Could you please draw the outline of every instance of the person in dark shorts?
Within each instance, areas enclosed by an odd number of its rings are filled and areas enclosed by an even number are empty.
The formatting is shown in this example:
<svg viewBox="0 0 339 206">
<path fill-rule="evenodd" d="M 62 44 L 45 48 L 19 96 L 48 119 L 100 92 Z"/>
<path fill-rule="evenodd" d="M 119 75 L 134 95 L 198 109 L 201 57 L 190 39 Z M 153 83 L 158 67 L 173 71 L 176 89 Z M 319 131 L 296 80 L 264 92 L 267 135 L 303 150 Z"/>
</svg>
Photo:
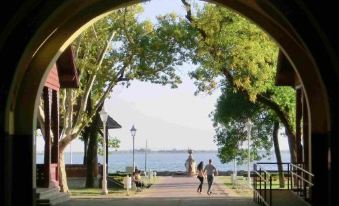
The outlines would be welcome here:
<svg viewBox="0 0 339 206">
<path fill-rule="evenodd" d="M 208 174 L 207 175 L 208 187 L 207 194 L 210 195 L 211 195 L 212 191 L 211 193 L 211 187 L 213 183 L 214 177 L 214 175 L 218 175 L 218 172 L 214 166 L 213 164 L 212 166 L 212 161 L 213 160 L 209 159 L 209 164 L 206 165 L 204 170 L 204 173 Z"/>
</svg>

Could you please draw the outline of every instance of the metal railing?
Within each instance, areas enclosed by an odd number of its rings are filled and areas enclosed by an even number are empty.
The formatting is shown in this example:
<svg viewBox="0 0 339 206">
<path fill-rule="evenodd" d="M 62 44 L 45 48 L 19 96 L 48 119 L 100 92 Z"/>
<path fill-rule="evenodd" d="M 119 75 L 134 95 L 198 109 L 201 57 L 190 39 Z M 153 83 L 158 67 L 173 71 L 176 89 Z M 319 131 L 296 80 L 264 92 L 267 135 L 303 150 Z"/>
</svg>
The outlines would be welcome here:
<svg viewBox="0 0 339 206">
<path fill-rule="evenodd" d="M 258 202 L 260 204 L 267 206 L 271 206 L 272 204 L 272 175 L 267 171 L 257 164 L 254 164 L 253 186 L 253 193 L 254 191 L 253 197 L 254 201 Z M 269 185 L 269 188 L 267 188 L 267 185 Z M 259 171 L 258 169 L 259 166 Z"/>
<path fill-rule="evenodd" d="M 289 163 L 281 163 L 263 162 L 259 162 L 254 165 L 254 171 L 252 176 L 253 180 L 253 192 L 254 190 L 253 199 L 260 204 L 268 206 L 272 206 L 272 190 L 290 190 L 296 192 L 299 196 L 303 198 L 307 201 L 311 200 L 312 196 L 310 191 L 313 184 L 313 179 L 314 175 L 308 171 L 304 169 L 304 164 L 302 163 L 295 164 Z M 269 170 L 268 168 L 272 165 L 278 166 L 279 164 L 282 165 L 282 169 L 281 173 L 284 183 L 283 188 L 281 185 L 277 186 L 273 182 L 280 178 L 278 169 L 273 169 Z"/>
<path fill-rule="evenodd" d="M 307 201 L 311 200 L 312 196 L 310 190 L 313 185 L 313 180 L 314 174 L 311 173 L 303 168 L 303 164 L 291 164 L 293 163 L 289 164 L 289 168 L 291 175 L 291 189 L 296 192 L 297 192 L 298 195 L 303 198 Z"/>
<path fill-rule="evenodd" d="M 291 184 L 290 175 L 291 177 L 290 170 L 290 166 L 289 168 L 290 163 L 284 162 L 280 163 L 272 162 L 259 162 L 255 164 L 258 165 L 260 165 L 261 168 L 268 172 L 272 175 L 272 180 L 273 182 L 276 181 L 274 180 L 279 179 L 279 174 L 278 165 L 281 165 L 282 167 L 282 174 L 284 182 L 284 186 L 283 188 L 279 187 L 278 188 L 279 189 L 291 189 Z M 273 168 L 269 169 L 269 168 L 272 164 L 278 168 L 271 169 Z M 274 185 L 276 184 L 272 183 L 272 186 L 276 186 Z M 277 188 L 275 188 L 273 187 L 273 189 L 277 189 Z"/>
</svg>

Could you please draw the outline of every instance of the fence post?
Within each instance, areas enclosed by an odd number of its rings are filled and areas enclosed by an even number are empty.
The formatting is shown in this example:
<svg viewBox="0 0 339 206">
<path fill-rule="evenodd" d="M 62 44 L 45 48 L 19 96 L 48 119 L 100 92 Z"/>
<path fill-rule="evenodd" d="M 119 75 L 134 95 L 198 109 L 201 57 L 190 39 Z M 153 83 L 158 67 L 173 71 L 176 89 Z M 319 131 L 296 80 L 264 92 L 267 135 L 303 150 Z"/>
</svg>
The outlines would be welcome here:
<svg viewBox="0 0 339 206">
<path fill-rule="evenodd" d="M 288 186 L 287 184 L 288 190 L 290 190 L 290 180 L 291 176 L 290 169 L 290 164 L 289 163 L 287 164 L 288 174 L 287 182 Z"/>
<path fill-rule="evenodd" d="M 290 186 L 292 191 L 294 187 L 294 183 L 293 170 L 293 165 L 290 164 L 290 174 L 291 172 L 290 181 L 291 185 Z"/>
<path fill-rule="evenodd" d="M 264 196 L 265 196 L 264 200 L 267 201 L 267 181 L 266 183 L 267 179 L 266 172 L 264 172 L 264 190 L 265 188 L 264 192 Z"/>
<path fill-rule="evenodd" d="M 259 176 L 260 181 L 259 186 L 260 184 L 259 191 L 261 197 L 262 195 L 262 187 L 261 186 L 262 182 L 261 169 L 261 167 L 259 172 L 260 174 L 260 178 Z M 259 197 L 260 201 L 261 203 L 261 200 Z"/>
<path fill-rule="evenodd" d="M 270 176 L 270 205 L 272 206 L 272 176 Z"/>
</svg>

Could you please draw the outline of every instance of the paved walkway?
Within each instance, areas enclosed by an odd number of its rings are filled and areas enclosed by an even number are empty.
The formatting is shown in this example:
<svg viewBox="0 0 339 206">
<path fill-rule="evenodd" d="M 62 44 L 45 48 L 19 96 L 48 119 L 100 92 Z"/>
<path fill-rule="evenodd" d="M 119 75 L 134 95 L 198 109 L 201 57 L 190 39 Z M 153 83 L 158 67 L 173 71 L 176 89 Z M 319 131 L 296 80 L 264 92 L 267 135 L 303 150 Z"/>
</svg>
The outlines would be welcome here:
<svg viewBox="0 0 339 206">
<path fill-rule="evenodd" d="M 223 184 L 218 182 L 216 176 L 215 181 L 212 187 L 212 196 L 207 195 L 207 191 L 208 187 L 207 182 L 204 182 L 203 188 L 201 194 L 196 191 L 199 184 L 199 180 L 195 177 L 159 177 L 157 184 L 153 185 L 150 189 L 145 189 L 141 192 L 137 194 L 137 197 L 225 197 L 229 196 L 226 188 Z"/>
<path fill-rule="evenodd" d="M 233 197 L 224 185 L 216 180 L 212 190 L 212 195 L 208 196 L 206 193 L 207 189 L 207 183 L 204 184 L 202 195 L 196 192 L 199 182 L 197 178 L 191 177 L 159 177 L 158 182 L 149 189 L 145 189 L 133 196 L 124 198 L 102 199 L 73 199 L 65 203 L 58 205 L 59 206 L 93 206 L 91 205 L 110 206 L 152 206 L 158 205 L 167 206 L 200 206 L 204 205 L 213 206 L 253 206 L 258 205 L 253 202 L 252 198 L 247 198 Z"/>
</svg>

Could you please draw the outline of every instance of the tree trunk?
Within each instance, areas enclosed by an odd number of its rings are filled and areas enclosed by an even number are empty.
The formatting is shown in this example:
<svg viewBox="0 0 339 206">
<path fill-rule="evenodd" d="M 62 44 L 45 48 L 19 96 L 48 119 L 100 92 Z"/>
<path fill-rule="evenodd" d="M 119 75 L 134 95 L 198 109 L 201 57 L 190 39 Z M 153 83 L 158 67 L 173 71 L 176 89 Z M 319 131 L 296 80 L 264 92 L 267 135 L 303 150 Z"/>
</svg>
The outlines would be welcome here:
<svg viewBox="0 0 339 206">
<path fill-rule="evenodd" d="M 90 133 L 90 126 L 88 126 L 83 130 L 85 131 L 81 134 L 83 134 L 84 148 L 84 153 L 83 164 L 85 165 L 87 164 L 88 152 L 88 145 Z"/>
<path fill-rule="evenodd" d="M 98 161 L 97 163 L 97 153 L 98 137 L 97 126 L 99 118 L 99 115 L 96 115 L 94 119 L 89 128 L 90 133 L 89 140 L 88 150 L 87 157 L 87 167 L 86 184 L 86 188 L 93 188 L 94 186 L 94 178 L 96 173 Z"/>
<path fill-rule="evenodd" d="M 278 170 L 279 176 L 279 182 L 280 188 L 284 188 L 284 178 L 283 169 L 282 160 L 281 156 L 279 143 L 278 138 L 279 126 L 279 122 L 277 121 L 274 122 L 273 136 L 273 140 L 275 152 L 276 157 L 277 161 Z"/>
<path fill-rule="evenodd" d="M 83 165 L 86 165 L 87 161 L 87 153 L 88 143 L 88 139 L 84 139 L 84 152 Z"/>
<path fill-rule="evenodd" d="M 293 164 L 297 163 L 297 154 L 296 141 L 296 137 L 290 130 L 285 127 L 285 132 L 287 136 L 288 140 L 289 147 L 290 153 L 291 163 L 293 163 Z"/>
<path fill-rule="evenodd" d="M 83 164 L 86 165 L 87 163 L 87 157 L 88 143 L 90 135 L 90 125 L 87 125 L 84 129 L 83 135 L 84 145 L 84 157 Z M 92 105 L 91 90 L 90 92 L 90 96 L 87 102 L 86 110 L 88 115 L 90 116 L 92 112 Z"/>
<path fill-rule="evenodd" d="M 71 135 L 70 135 L 63 137 L 61 141 L 59 141 L 59 172 L 60 190 L 62 192 L 70 192 L 68 187 L 66 170 L 65 168 L 64 151 L 66 147 L 74 138 L 75 134 Z"/>
<path fill-rule="evenodd" d="M 68 187 L 67 178 L 65 167 L 64 154 L 64 149 L 60 150 L 59 151 L 59 175 L 60 187 L 60 191 L 63 192 L 70 192 Z"/>
</svg>

